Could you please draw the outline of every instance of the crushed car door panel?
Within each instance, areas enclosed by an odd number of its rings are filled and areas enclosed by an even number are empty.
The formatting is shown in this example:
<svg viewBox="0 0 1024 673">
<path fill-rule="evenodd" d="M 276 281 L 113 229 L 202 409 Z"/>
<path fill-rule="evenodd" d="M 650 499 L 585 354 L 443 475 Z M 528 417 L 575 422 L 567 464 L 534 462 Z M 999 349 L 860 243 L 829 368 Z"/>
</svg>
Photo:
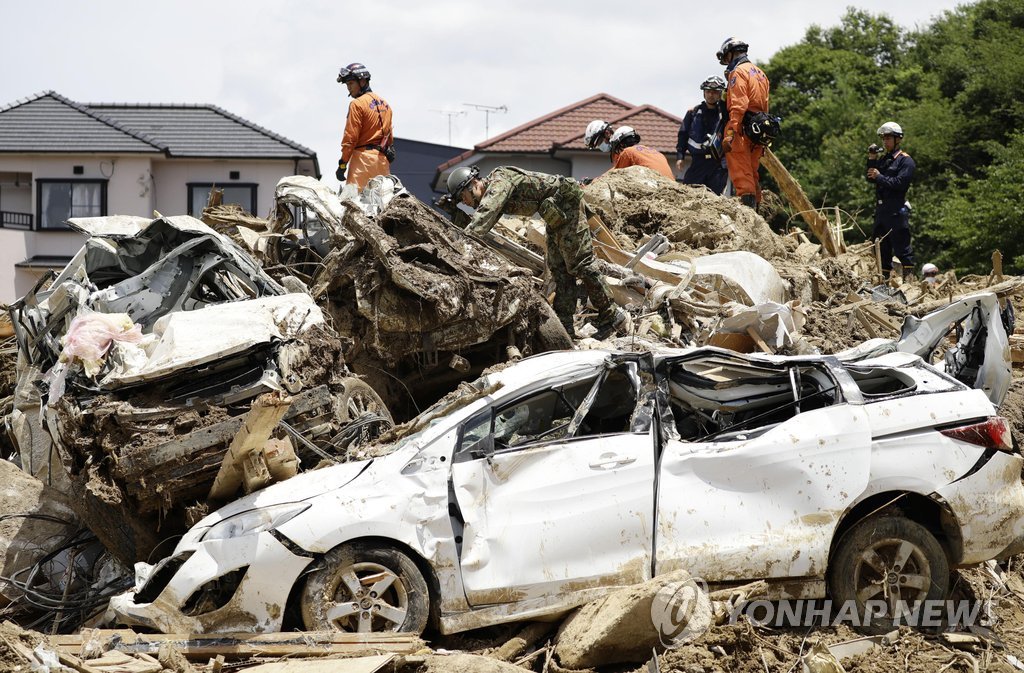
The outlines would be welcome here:
<svg viewBox="0 0 1024 673">
<path fill-rule="evenodd" d="M 833 531 L 843 511 L 867 487 L 871 457 L 871 432 L 865 411 L 858 405 L 843 404 L 830 377 L 824 370 L 807 368 L 776 369 L 735 366 L 725 361 L 712 369 L 704 362 L 686 363 L 687 373 L 671 381 L 674 421 L 683 430 L 694 428 L 693 415 L 701 427 L 724 416 L 707 402 L 705 409 L 696 408 L 700 399 L 730 397 L 726 406 L 737 430 L 716 432 L 708 438 L 690 437 L 691 441 L 667 440 L 660 461 L 657 509 L 656 574 L 682 568 L 712 583 L 756 577 L 776 578 L 817 576 L 824 572 Z M 790 380 L 794 385 L 790 403 L 780 402 L 781 388 Z M 714 386 L 700 390 L 704 378 L 717 381 Z M 767 401 L 767 410 L 749 409 Z M 752 391 L 761 386 L 761 397 Z"/>
<path fill-rule="evenodd" d="M 453 490 L 462 523 L 460 565 L 467 598 L 471 606 L 509 602 L 597 587 L 627 585 L 649 579 L 651 571 L 654 432 L 629 432 L 637 394 L 624 375 L 616 373 L 597 397 L 587 395 L 594 379 L 566 390 L 547 389 L 499 409 L 472 418 L 463 426 L 463 437 L 452 468 Z M 573 437 L 564 436 L 573 425 L 579 429 Z M 590 411 L 576 413 L 590 403 Z"/>
</svg>

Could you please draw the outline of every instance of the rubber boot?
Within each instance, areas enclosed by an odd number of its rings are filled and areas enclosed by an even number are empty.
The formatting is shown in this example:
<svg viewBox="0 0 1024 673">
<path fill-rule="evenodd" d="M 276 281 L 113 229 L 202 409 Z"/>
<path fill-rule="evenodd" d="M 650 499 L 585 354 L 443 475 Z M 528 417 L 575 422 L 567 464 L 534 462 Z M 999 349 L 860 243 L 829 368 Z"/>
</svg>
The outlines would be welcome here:
<svg viewBox="0 0 1024 673">
<path fill-rule="evenodd" d="M 756 201 L 756 196 L 753 194 L 745 194 L 740 196 L 740 200 L 742 204 L 756 211 L 757 204 Z"/>
</svg>

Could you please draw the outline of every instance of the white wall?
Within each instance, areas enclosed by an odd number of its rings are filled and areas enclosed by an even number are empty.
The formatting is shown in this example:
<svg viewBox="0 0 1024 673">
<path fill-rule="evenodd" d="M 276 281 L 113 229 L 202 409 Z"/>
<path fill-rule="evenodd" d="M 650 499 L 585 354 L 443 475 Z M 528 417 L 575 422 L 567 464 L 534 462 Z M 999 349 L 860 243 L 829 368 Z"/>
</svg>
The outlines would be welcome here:
<svg viewBox="0 0 1024 673">
<path fill-rule="evenodd" d="M 30 190 L 21 190 L 17 195 L 19 201 L 9 200 L 7 189 L 3 193 L 3 210 L 32 213 L 36 219 L 37 179 L 107 179 L 107 213 L 150 214 L 153 208 L 152 194 L 139 180 L 146 181 L 152 160 L 146 155 L 117 156 L 105 155 L 1 155 L 0 160 L 0 172 L 14 172 L 31 175 Z M 84 243 L 84 236 L 70 231 L 27 231 L 0 229 L 0 302 L 11 302 L 26 293 L 46 270 L 42 269 L 16 269 L 14 265 L 36 255 L 73 256 Z M 73 171 L 74 166 L 82 166 L 83 174 L 75 175 Z"/>
<path fill-rule="evenodd" d="M 3 187 L 2 208 L 7 211 L 36 213 L 36 180 L 41 178 L 58 179 L 107 179 L 107 213 L 111 215 L 134 215 L 152 218 L 154 209 L 166 215 L 181 215 L 188 211 L 188 182 L 211 182 L 227 185 L 233 183 L 257 183 L 257 215 L 265 216 L 270 212 L 275 187 L 281 177 L 294 174 L 295 161 L 244 161 L 167 159 L 160 155 L 126 155 L 122 156 L 94 155 L 0 155 L 0 173 L 31 174 L 30 188 L 16 191 Z M 16 269 L 14 265 L 36 255 L 73 256 L 84 243 L 84 235 L 66 231 L 28 231 L 0 229 L 0 302 L 8 303 L 20 297 L 32 287 L 45 270 Z M 229 179 L 229 171 L 239 171 L 240 177 L 236 182 Z M 83 166 L 83 175 L 73 175 L 73 166 Z"/>
<path fill-rule="evenodd" d="M 292 160 L 282 161 L 187 160 L 179 159 L 162 159 L 153 161 L 153 173 L 156 197 L 154 208 L 164 215 L 178 215 L 188 213 L 188 183 L 214 183 L 220 186 L 229 186 L 233 183 L 257 183 L 257 212 L 252 214 L 262 217 L 267 217 L 273 204 L 274 189 L 281 178 L 295 174 L 295 164 Z M 230 180 L 230 171 L 239 171 L 239 180 Z"/>
</svg>

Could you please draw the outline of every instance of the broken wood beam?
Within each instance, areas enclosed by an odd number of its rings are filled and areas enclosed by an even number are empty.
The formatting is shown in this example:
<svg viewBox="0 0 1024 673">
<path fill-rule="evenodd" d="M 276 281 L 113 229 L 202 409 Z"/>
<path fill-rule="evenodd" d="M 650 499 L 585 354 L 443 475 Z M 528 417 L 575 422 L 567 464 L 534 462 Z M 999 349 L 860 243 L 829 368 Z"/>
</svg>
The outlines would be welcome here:
<svg viewBox="0 0 1024 673">
<path fill-rule="evenodd" d="M 796 209 L 820 242 L 828 256 L 834 257 L 838 255 L 839 248 L 832 234 L 831 227 L 827 219 L 812 205 L 800 185 L 771 150 L 766 148 L 761 161 L 778 185 L 783 194 L 792 206 Z"/>
<path fill-rule="evenodd" d="M 121 652 L 158 654 L 161 644 L 169 643 L 189 660 L 205 662 L 214 657 L 223 656 L 227 659 L 238 659 L 260 656 L 319 657 L 332 654 L 354 656 L 384 653 L 411 654 L 423 648 L 425 644 L 418 635 L 410 633 L 388 633 L 296 632 L 259 634 L 245 633 L 211 634 L 145 634 L 127 630 L 96 629 L 89 634 L 106 649 L 114 648 Z M 83 642 L 82 634 L 50 636 L 50 641 L 66 653 L 79 655 Z"/>
<path fill-rule="evenodd" d="M 762 351 L 767 354 L 774 354 L 774 351 L 768 345 L 757 331 L 753 327 L 749 327 L 745 330 L 747 334 Z"/>
<path fill-rule="evenodd" d="M 610 231 L 599 216 L 595 214 L 590 216 L 587 220 L 593 239 L 600 242 L 605 245 L 619 250 L 623 250 L 622 246 Z"/>
<path fill-rule="evenodd" d="M 289 396 L 276 391 L 261 395 L 254 400 L 241 428 L 232 441 L 224 457 L 208 496 L 212 500 L 226 500 L 231 498 L 243 483 L 245 469 L 243 464 L 251 453 L 262 448 L 285 415 L 291 402 Z M 266 476 L 269 482 L 269 471 Z"/>
</svg>

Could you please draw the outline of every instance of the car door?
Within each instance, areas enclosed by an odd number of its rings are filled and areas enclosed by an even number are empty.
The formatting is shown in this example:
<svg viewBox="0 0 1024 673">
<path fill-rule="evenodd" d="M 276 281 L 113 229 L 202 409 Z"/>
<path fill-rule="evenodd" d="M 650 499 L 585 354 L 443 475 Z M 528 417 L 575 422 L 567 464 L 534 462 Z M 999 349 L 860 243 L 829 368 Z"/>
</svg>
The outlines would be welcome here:
<svg viewBox="0 0 1024 673">
<path fill-rule="evenodd" d="M 709 582 L 770 578 L 823 577 L 833 532 L 843 511 L 866 489 L 870 473 L 871 435 L 869 422 L 863 408 L 834 398 L 827 406 L 789 414 L 788 418 L 760 426 L 755 423 L 734 432 L 721 433 L 708 441 L 667 440 L 660 460 L 657 503 L 656 570 L 658 574 L 682 567 Z M 745 399 L 757 399 L 757 383 L 746 383 Z M 807 401 L 823 403 L 819 394 L 807 396 Z M 743 401 L 730 401 L 732 410 L 741 408 Z"/>
<path fill-rule="evenodd" d="M 474 606 L 511 602 L 596 587 L 625 585 L 649 579 L 651 573 L 654 487 L 654 435 L 650 426 L 634 432 L 631 424 L 637 393 L 627 377 L 616 374 L 556 388 L 544 388 L 509 404 L 488 409 L 466 422 L 453 460 L 452 491 L 458 520 L 456 527 L 462 576 L 468 602 Z"/>
</svg>

